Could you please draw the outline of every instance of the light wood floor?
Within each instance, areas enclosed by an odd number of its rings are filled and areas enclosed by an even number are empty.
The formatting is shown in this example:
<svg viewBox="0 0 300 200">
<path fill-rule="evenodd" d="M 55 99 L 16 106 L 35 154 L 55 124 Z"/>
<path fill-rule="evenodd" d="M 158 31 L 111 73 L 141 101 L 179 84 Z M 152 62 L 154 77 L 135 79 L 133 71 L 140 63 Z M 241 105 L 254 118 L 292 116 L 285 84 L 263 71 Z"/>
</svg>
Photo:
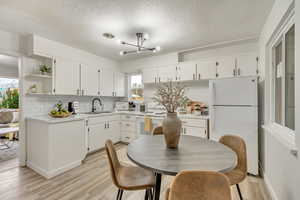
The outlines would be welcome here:
<svg viewBox="0 0 300 200">
<path fill-rule="evenodd" d="M 22 168 L 18 167 L 10 168 L 0 168 L 0 199 L 3 200 L 112 200 L 116 198 L 117 188 L 113 185 L 110 177 L 106 154 L 104 151 L 100 151 L 88 156 L 84 163 L 80 166 L 61 175 L 48 180 L 47 180 L 28 168 Z M 241 189 L 245 200 L 269 200 L 264 190 L 262 178 L 260 178 L 249 176 L 241 185 Z M 130 200 L 136 200 L 143 199 L 144 193 L 143 191 L 130 192 L 125 191 L 124 194 L 123 199 Z M 118 150 L 119 159 L 126 163 L 131 164 L 126 155 L 126 146 L 120 144 L 116 146 Z M 163 176 L 161 199 L 164 200 L 164 194 L 167 187 L 173 177 Z M 233 200 L 239 200 L 235 186 L 232 189 Z"/>
</svg>

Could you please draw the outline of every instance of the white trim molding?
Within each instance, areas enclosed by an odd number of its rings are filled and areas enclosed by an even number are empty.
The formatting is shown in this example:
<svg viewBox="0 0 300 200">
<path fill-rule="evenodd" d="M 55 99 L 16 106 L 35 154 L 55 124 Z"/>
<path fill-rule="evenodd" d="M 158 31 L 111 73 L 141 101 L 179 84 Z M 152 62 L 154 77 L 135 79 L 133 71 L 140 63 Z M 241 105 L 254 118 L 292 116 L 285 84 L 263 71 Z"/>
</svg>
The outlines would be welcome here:
<svg viewBox="0 0 300 200">
<path fill-rule="evenodd" d="M 262 128 L 270 134 L 272 134 L 278 141 L 289 149 L 292 155 L 297 156 L 298 150 L 295 142 L 296 140 L 294 131 L 291 130 L 285 127 L 280 126 L 274 123 L 271 124 L 263 125 L 262 124 Z"/>
<path fill-rule="evenodd" d="M 268 191 L 269 195 L 271 198 L 271 200 L 279 200 L 279 199 L 276 194 L 271 184 L 269 179 L 263 171 L 263 175 L 265 186 Z"/>
</svg>

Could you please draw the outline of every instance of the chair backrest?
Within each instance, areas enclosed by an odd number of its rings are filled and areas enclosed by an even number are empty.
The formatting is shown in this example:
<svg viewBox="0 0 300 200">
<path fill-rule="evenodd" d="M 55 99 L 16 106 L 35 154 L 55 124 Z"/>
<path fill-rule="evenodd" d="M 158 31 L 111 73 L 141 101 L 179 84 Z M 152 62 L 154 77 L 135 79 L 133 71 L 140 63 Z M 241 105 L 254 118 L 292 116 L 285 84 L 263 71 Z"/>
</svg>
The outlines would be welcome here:
<svg viewBox="0 0 300 200">
<path fill-rule="evenodd" d="M 107 140 L 105 144 L 105 147 L 107 154 L 110 167 L 111 176 L 114 184 L 118 187 L 119 187 L 119 185 L 117 177 L 118 172 L 121 166 L 120 161 L 119 163 L 118 157 L 113 144 L 111 140 Z"/>
<path fill-rule="evenodd" d="M 177 175 L 172 183 L 169 191 L 167 194 L 167 200 L 231 200 L 231 195 L 230 184 L 228 178 L 223 174 L 218 172 L 206 171 L 182 171 Z"/>
<path fill-rule="evenodd" d="M 238 158 L 238 162 L 236 168 L 237 169 L 242 170 L 240 171 L 244 172 L 244 176 L 248 175 L 247 174 L 247 159 L 246 146 L 245 142 L 241 137 L 234 135 L 225 135 L 220 138 L 219 142 L 230 148 L 236 153 Z"/>
<path fill-rule="evenodd" d="M 163 134 L 163 130 L 162 126 L 158 126 L 154 128 L 152 132 L 152 135 L 162 135 Z"/>
</svg>

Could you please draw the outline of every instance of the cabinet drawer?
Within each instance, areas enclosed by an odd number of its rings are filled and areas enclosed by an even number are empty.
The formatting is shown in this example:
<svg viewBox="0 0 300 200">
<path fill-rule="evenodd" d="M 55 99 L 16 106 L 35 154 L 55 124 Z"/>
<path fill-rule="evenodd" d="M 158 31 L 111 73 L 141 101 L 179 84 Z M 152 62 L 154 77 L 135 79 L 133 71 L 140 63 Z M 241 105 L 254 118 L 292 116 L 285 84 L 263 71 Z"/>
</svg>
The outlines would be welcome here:
<svg viewBox="0 0 300 200">
<path fill-rule="evenodd" d="M 121 120 L 124 121 L 124 120 L 127 121 L 135 121 L 136 120 L 136 116 L 134 115 L 121 115 Z"/>
<path fill-rule="evenodd" d="M 183 126 L 182 129 L 182 133 L 183 135 L 187 135 L 191 136 L 200 137 L 208 139 L 208 133 L 206 128 L 197 127 L 187 126 Z"/>
<path fill-rule="evenodd" d="M 190 119 L 186 120 L 188 119 L 183 119 L 182 122 L 183 125 L 188 126 L 201 127 L 206 128 L 207 126 L 207 120 L 199 119 Z"/>
<path fill-rule="evenodd" d="M 129 131 L 131 132 L 135 132 L 136 130 L 136 123 L 134 122 L 130 122 L 122 121 L 121 124 L 121 132 L 125 131 L 125 132 Z"/>
<path fill-rule="evenodd" d="M 120 119 L 120 116 L 118 115 L 111 115 L 109 116 L 93 117 L 89 117 L 88 122 L 89 120 L 89 124 L 97 124 L 101 123 L 106 122 L 116 121 Z"/>
</svg>

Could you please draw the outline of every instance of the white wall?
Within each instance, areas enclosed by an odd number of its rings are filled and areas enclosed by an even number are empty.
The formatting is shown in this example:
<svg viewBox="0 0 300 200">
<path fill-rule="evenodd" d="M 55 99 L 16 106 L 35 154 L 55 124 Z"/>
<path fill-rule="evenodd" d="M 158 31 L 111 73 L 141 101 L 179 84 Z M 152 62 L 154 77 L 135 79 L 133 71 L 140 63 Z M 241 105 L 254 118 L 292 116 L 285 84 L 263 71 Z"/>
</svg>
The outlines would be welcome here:
<svg viewBox="0 0 300 200">
<path fill-rule="evenodd" d="M 186 93 L 187 97 L 194 101 L 200 101 L 207 104 L 209 103 L 209 95 L 208 88 L 209 82 L 207 81 L 198 81 L 196 82 L 187 82 L 183 84 L 187 86 L 187 89 Z M 156 85 L 154 84 L 148 84 L 144 86 L 144 90 L 145 102 L 151 102 L 152 100 L 153 94 L 155 93 L 156 89 Z"/>
<path fill-rule="evenodd" d="M 300 182 L 299 173 L 299 159 L 290 152 L 291 149 L 289 145 L 271 129 L 261 129 L 260 138 L 260 160 L 265 180 L 266 183 L 274 199 L 283 200 L 295 200 L 299 199 L 299 186 Z M 262 108 L 263 112 L 260 113 L 260 117 L 263 123 L 267 124 L 270 119 L 270 91 L 269 68 L 270 66 L 267 48 L 268 43 L 272 37 L 274 32 L 280 24 L 282 19 L 293 1 L 291 0 L 276 0 L 262 31 L 259 41 L 260 55 L 260 73 L 261 71 L 260 88 L 261 98 Z M 296 64 L 296 77 L 300 77 L 299 68 Z M 299 140 L 299 128 L 296 126 L 296 139 Z M 300 106 L 296 106 L 296 120 L 299 120 L 298 110 Z M 296 95 L 299 94 L 300 89 L 298 84 L 296 84 Z M 296 49 L 297 53 L 300 47 L 299 43 Z M 296 97 L 296 102 L 299 102 L 299 96 Z M 296 57 L 299 62 L 299 57 L 296 52 Z M 299 150 L 300 148 L 299 142 L 297 146 Z M 296 13 L 300 11 L 297 7 Z M 300 35 L 296 32 L 298 36 Z"/>
<path fill-rule="evenodd" d="M 166 66 L 176 64 L 178 63 L 178 53 L 169 53 L 171 54 L 166 54 L 154 56 L 147 57 L 139 59 L 125 61 L 121 62 L 121 66 L 120 67 L 122 72 L 130 73 L 138 71 L 144 68 L 149 68 Z"/>
<path fill-rule="evenodd" d="M 0 65 L 0 77 L 9 78 L 18 78 L 18 68 L 17 66 L 11 67 L 13 66 Z"/>
<path fill-rule="evenodd" d="M 246 54 L 250 52 L 254 52 L 258 53 L 258 41 L 254 39 L 247 41 L 243 42 L 231 43 L 216 45 L 211 47 L 207 47 L 200 49 L 196 51 L 182 53 L 180 57 L 180 61 L 186 61 L 203 59 L 219 57 L 224 56 L 229 56 L 242 54 Z"/>
<path fill-rule="evenodd" d="M 0 30 L 0 52 L 4 54 L 17 55 L 20 53 L 20 36 L 17 34 Z"/>
</svg>

